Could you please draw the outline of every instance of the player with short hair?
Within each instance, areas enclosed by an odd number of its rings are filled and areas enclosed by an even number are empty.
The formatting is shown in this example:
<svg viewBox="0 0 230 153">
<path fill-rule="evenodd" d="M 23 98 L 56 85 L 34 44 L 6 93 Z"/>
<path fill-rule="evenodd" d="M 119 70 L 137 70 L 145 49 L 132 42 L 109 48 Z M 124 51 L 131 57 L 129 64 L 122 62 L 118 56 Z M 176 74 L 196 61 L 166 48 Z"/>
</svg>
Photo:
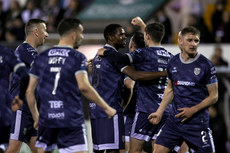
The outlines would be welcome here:
<svg viewBox="0 0 230 153">
<path fill-rule="evenodd" d="M 124 90 L 126 91 L 123 100 L 124 98 L 124 104 L 123 108 L 124 112 L 125 128 L 125 151 L 128 152 L 129 150 L 130 134 L 133 121 L 135 114 L 136 105 L 137 87 L 137 83 L 127 76 L 124 81 L 124 83 L 125 87 L 129 90 Z M 130 40 L 129 45 L 129 51 L 131 52 L 139 48 L 144 48 L 145 46 L 144 37 L 143 33 L 139 32 L 135 32 L 137 33 L 134 33 Z M 128 94 L 131 94 L 131 96 L 126 95 Z"/>
<path fill-rule="evenodd" d="M 147 141 L 153 140 L 156 138 L 156 134 L 164 123 L 164 120 L 166 120 L 169 109 L 168 108 L 164 115 L 164 119 L 160 124 L 156 125 L 152 125 L 147 119 L 151 112 L 152 111 L 157 110 L 158 107 L 163 95 L 163 92 L 167 84 L 167 80 L 166 75 L 158 75 L 154 80 L 144 81 L 138 81 L 137 102 L 137 106 L 136 113 L 134 121 L 131 132 L 130 147 L 130 152 L 141 152 L 143 148 L 143 144 Z M 145 29 L 144 37 L 145 43 L 147 47 L 135 50 L 136 51 L 124 55 L 102 50 L 98 52 L 98 54 L 115 61 L 121 63 L 125 64 L 130 63 L 134 66 L 137 71 L 143 71 L 152 72 L 153 74 L 157 74 L 164 73 L 167 67 L 168 61 L 174 56 L 166 50 L 161 46 L 161 41 L 164 35 L 164 26 L 160 23 L 152 23 L 147 25 L 144 29 Z M 132 76 L 132 72 L 130 70 L 131 66 L 126 66 L 122 68 L 122 72 L 130 76 L 135 80 Z M 140 21 L 135 18 L 131 21 L 135 25 L 139 25 L 135 23 Z"/>
<path fill-rule="evenodd" d="M 124 138 L 124 124 L 123 111 L 121 106 L 122 98 L 122 92 L 124 76 L 121 72 L 122 65 L 116 63 L 100 57 L 99 56 L 95 56 L 92 62 L 93 67 L 92 74 L 92 85 L 103 98 L 109 105 L 117 110 L 117 114 L 113 118 L 109 119 L 106 116 L 106 115 L 102 109 L 90 102 L 90 113 L 92 130 L 93 146 L 95 153 L 99 152 L 103 152 L 105 150 L 110 153 L 114 152 L 119 152 L 119 149 L 125 149 Z M 108 24 L 104 30 L 104 36 L 106 43 L 104 47 L 111 52 L 118 52 L 118 49 L 125 47 L 126 40 L 125 31 L 121 25 L 117 24 Z"/>
<path fill-rule="evenodd" d="M 159 133 L 156 142 L 154 153 L 169 153 L 173 149 L 175 145 L 180 145 L 184 140 L 188 146 L 196 152 L 203 153 L 211 153 L 215 152 L 211 131 L 209 127 L 209 120 L 208 107 L 216 102 L 218 98 L 218 83 L 215 68 L 211 62 L 205 57 L 197 52 L 197 50 L 200 40 L 200 31 L 194 27 L 186 27 L 181 30 L 179 40 L 178 42 L 181 52 L 173 57 L 169 63 L 167 68 L 169 80 L 167 87 L 164 92 L 164 95 L 160 105 L 156 112 L 149 115 L 149 120 L 154 124 L 158 124 L 160 121 L 163 113 L 168 104 L 172 102 L 172 110 L 164 126 Z"/>
<path fill-rule="evenodd" d="M 33 128 L 33 124 L 34 122 L 27 103 L 26 99 L 23 99 L 23 105 L 21 109 L 16 111 L 14 115 L 13 122 L 11 129 L 9 148 L 8 147 L 7 153 L 12 153 L 19 152 L 20 148 L 21 148 L 22 142 L 28 143 L 29 146 L 32 152 L 37 152 L 37 149 L 35 148 L 35 144 L 37 136 L 37 131 Z M 25 30 L 26 38 L 24 42 L 16 48 L 15 53 L 18 58 L 23 62 L 24 62 L 27 68 L 27 71 L 29 71 L 33 63 L 33 62 L 37 55 L 37 50 L 36 52 L 37 47 L 43 45 L 48 34 L 46 30 L 46 26 L 45 21 L 44 21 L 40 19 L 30 19 L 27 23 L 25 27 Z M 20 84 L 20 80 L 18 75 L 17 74 L 13 74 L 12 81 L 10 89 L 10 93 L 12 97 L 14 97 L 19 94 Z"/>
<path fill-rule="evenodd" d="M 81 22 L 77 19 L 68 18 L 61 21 L 57 27 L 60 37 L 59 44 L 41 53 L 35 61 L 30 74 L 30 80 L 26 95 L 30 109 L 32 113 L 35 122 L 34 126 L 38 129 L 38 137 L 36 147 L 40 148 L 48 152 L 58 147 L 60 153 L 65 153 L 69 152 L 78 153 L 82 153 L 88 150 L 83 113 L 82 108 L 81 93 L 87 98 L 95 102 L 105 113 L 107 117 L 112 117 L 116 114 L 116 110 L 112 108 L 103 100 L 89 83 L 87 72 L 87 63 L 86 56 L 74 49 L 78 48 L 82 41 L 83 37 L 83 27 Z M 37 92 L 40 98 L 40 108 L 38 112 L 35 96 L 35 90 L 37 86 L 38 88 Z"/>
</svg>

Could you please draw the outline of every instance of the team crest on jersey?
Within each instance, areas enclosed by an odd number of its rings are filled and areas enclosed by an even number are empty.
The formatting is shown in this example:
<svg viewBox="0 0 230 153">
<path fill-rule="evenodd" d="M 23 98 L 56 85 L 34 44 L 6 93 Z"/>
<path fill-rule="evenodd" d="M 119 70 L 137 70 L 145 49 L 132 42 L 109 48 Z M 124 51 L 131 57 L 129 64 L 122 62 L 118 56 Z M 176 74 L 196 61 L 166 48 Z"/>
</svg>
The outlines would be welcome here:
<svg viewBox="0 0 230 153">
<path fill-rule="evenodd" d="M 194 73 L 195 75 L 199 75 L 201 71 L 201 69 L 199 68 L 194 68 Z"/>
</svg>

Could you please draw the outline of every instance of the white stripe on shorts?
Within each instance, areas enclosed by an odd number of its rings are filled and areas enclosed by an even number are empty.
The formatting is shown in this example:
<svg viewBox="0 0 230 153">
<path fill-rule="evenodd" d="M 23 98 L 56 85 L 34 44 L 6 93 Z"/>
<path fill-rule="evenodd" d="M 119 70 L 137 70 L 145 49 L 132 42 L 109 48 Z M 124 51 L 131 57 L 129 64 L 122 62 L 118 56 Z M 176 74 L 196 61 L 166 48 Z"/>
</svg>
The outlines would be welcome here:
<svg viewBox="0 0 230 153">
<path fill-rule="evenodd" d="M 119 125 L 118 118 L 118 114 L 117 114 L 113 117 L 114 125 L 114 142 L 116 143 L 111 143 L 107 144 L 95 145 L 94 143 L 93 148 L 98 150 L 113 149 L 119 149 L 119 127 L 118 123 Z"/>
<path fill-rule="evenodd" d="M 16 113 L 15 125 L 14 129 L 14 133 L 10 133 L 10 139 L 17 140 L 19 139 L 20 128 L 21 124 L 22 111 L 21 110 L 17 110 Z"/>
<path fill-rule="evenodd" d="M 130 136 L 131 138 L 135 138 L 139 140 L 149 141 L 151 139 L 148 135 L 144 135 L 136 133 L 135 132 L 136 123 L 139 115 L 139 112 L 136 112 L 135 117 L 133 122 L 131 131 Z"/>
<path fill-rule="evenodd" d="M 209 128 L 208 127 L 208 132 L 210 139 L 212 150 L 212 152 L 215 152 L 215 147 L 212 134 L 212 130 Z"/>
</svg>

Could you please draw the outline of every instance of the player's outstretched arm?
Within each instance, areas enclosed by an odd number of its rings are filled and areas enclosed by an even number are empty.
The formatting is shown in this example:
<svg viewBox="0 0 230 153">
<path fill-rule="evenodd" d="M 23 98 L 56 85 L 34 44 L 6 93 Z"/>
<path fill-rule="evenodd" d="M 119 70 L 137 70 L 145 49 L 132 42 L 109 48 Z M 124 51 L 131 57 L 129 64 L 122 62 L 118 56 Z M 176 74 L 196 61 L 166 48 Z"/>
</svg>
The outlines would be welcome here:
<svg viewBox="0 0 230 153">
<path fill-rule="evenodd" d="M 131 66 L 127 66 L 122 69 L 122 73 L 123 73 L 127 75 L 132 79 L 135 81 L 140 80 L 150 80 L 157 79 L 161 77 L 166 77 L 167 75 L 167 71 L 155 72 L 138 71 L 137 71 Z"/>
<path fill-rule="evenodd" d="M 26 92 L 26 96 L 30 111 L 32 114 L 34 122 L 34 128 L 37 129 L 38 129 L 38 125 L 39 113 L 37 107 L 37 103 L 35 97 L 35 90 L 38 83 L 38 79 L 32 76 L 30 76 L 30 79 L 28 87 Z"/>
<path fill-rule="evenodd" d="M 105 49 L 106 48 L 100 48 L 97 53 L 97 55 L 105 58 L 109 60 L 110 61 L 111 61 L 127 65 L 131 63 L 131 60 L 130 60 L 128 55 L 126 54 L 121 53 L 117 52 L 110 51 Z"/>
<path fill-rule="evenodd" d="M 99 106 L 105 111 L 109 118 L 111 118 L 116 114 L 116 110 L 108 105 L 100 96 L 96 91 L 91 85 L 89 82 L 88 77 L 86 73 L 83 73 L 76 75 L 76 79 L 78 84 L 78 87 L 82 94 L 91 101 L 95 102 L 98 106 Z"/>
<path fill-rule="evenodd" d="M 200 103 L 192 107 L 186 107 L 178 109 L 180 111 L 182 111 L 175 116 L 178 118 L 183 118 L 181 122 L 184 122 L 185 121 L 196 113 L 203 109 L 204 109 L 216 103 L 218 99 L 218 83 L 214 83 L 212 84 L 207 86 L 208 91 L 209 95 L 207 98 L 206 98 Z"/>
<path fill-rule="evenodd" d="M 132 19 L 131 24 L 138 26 L 141 28 L 142 32 L 145 32 L 146 25 L 140 17 L 136 17 Z"/>
<path fill-rule="evenodd" d="M 157 111 L 153 113 L 150 114 L 148 118 L 151 123 L 154 124 L 158 124 L 160 121 L 163 114 L 163 113 L 167 107 L 170 102 L 171 104 L 171 102 L 173 98 L 173 89 L 171 81 L 169 79 L 167 87 L 165 88 L 163 98 L 159 107 Z"/>
</svg>

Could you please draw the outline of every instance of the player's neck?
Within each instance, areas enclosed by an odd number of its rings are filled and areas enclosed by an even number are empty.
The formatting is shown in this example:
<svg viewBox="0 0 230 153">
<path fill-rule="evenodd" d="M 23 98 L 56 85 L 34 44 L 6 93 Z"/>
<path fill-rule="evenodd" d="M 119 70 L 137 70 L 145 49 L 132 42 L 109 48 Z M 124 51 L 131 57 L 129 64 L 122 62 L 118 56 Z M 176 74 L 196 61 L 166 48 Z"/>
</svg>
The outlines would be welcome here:
<svg viewBox="0 0 230 153">
<path fill-rule="evenodd" d="M 199 54 L 197 53 L 193 55 L 193 56 L 188 54 L 184 52 L 181 52 L 181 56 L 184 61 L 186 62 L 190 60 L 192 60 Z"/>
<path fill-rule="evenodd" d="M 157 46 L 161 46 L 161 43 L 155 43 L 157 42 L 150 41 L 147 45 L 148 47 Z"/>
<path fill-rule="evenodd" d="M 33 38 L 27 37 L 25 41 L 29 44 L 35 49 L 37 49 L 37 47 L 38 47 L 36 42 Z"/>
<path fill-rule="evenodd" d="M 73 48 L 73 44 L 68 41 L 63 40 L 61 39 L 58 44 L 58 46 L 69 46 Z"/>
</svg>

